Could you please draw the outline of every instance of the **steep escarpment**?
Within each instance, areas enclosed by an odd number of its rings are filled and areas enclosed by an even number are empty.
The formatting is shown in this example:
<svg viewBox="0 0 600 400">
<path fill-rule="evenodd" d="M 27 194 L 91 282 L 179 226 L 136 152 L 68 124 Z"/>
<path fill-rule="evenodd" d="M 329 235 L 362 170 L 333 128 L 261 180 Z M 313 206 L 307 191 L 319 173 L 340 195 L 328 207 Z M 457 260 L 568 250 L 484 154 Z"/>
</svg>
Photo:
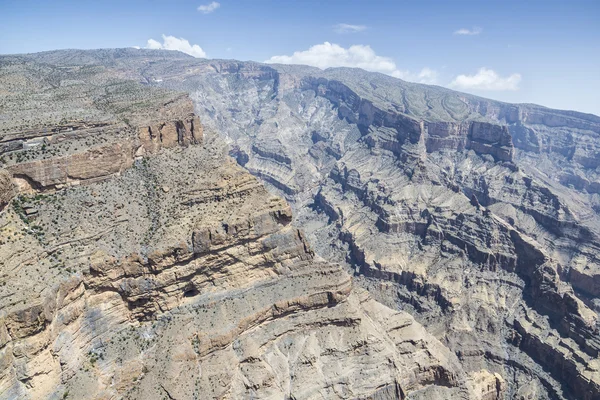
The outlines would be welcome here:
<svg viewBox="0 0 600 400">
<path fill-rule="evenodd" d="M 504 377 L 484 365 L 465 370 L 457 355 L 407 312 L 385 306 L 355 284 L 351 276 L 338 264 L 316 255 L 304 232 L 293 224 L 292 208 L 226 155 L 229 149 L 215 133 L 204 129 L 187 95 L 131 82 L 143 75 L 135 68 L 149 59 L 130 61 L 131 51 L 101 51 L 95 55 L 42 54 L 40 64 L 29 56 L 1 59 L 1 75 L 11 89 L 0 100 L 9 111 L 2 120 L 0 192 L 0 397 L 9 399 L 140 398 L 424 398 L 439 395 L 468 399 L 498 399 L 508 390 Z M 285 146 L 263 142 L 254 146 L 258 155 L 289 167 L 293 160 L 279 150 Z M 246 79 L 263 79 L 261 67 L 243 72 L 243 63 L 209 71 L 240 74 Z"/>
<path fill-rule="evenodd" d="M 3 168 L 0 172 L 0 211 L 8 204 L 14 195 L 15 190 L 14 185 L 11 174 Z"/>
<path fill-rule="evenodd" d="M 5 204 L 2 216 L 4 278 L 17 286 L 0 286 L 4 321 L 0 328 L 3 357 L 2 394 L 36 397 L 69 393 L 97 393 L 101 396 L 189 398 L 207 393 L 214 397 L 377 398 L 509 398 L 594 399 L 599 397 L 598 349 L 600 197 L 599 117 L 525 104 L 512 105 L 354 69 L 330 69 L 212 60 L 196 60 L 177 53 L 127 50 L 71 51 L 2 58 L 3 78 L 9 88 L 0 104 L 18 122 L 1 125 L 0 209 Z M 291 209 L 225 156 L 228 151 L 238 163 L 291 203 Z M 31 93 L 54 92 L 59 103 Z M 226 149 L 211 131 L 216 131 L 231 145 Z M 18 79 L 27 66 L 28 80 Z M 166 89 L 188 92 L 190 98 Z"/>
<path fill-rule="evenodd" d="M 453 355 L 406 313 L 397 313 L 371 300 L 365 293 L 353 288 L 349 277 L 339 266 L 316 260 L 301 232 L 291 226 L 290 209 L 282 200 L 269 196 L 259 184 L 232 163 L 225 163 L 217 150 L 186 148 L 184 167 L 193 167 L 199 176 L 185 187 L 176 185 L 153 200 L 165 206 L 168 215 L 181 215 L 181 225 L 160 224 L 147 247 L 138 245 L 138 253 L 120 250 L 125 241 L 111 241 L 128 230 L 104 219 L 98 221 L 100 235 L 72 238 L 67 246 L 38 244 L 37 263 L 20 263 L 21 272 L 43 274 L 45 283 L 43 296 L 3 307 L 3 357 L 2 394 L 9 398 L 40 398 L 56 396 L 121 396 L 137 398 L 208 396 L 213 397 L 281 396 L 350 398 L 370 395 L 388 386 L 403 393 L 436 384 L 466 392 L 470 381 L 458 366 Z M 55 196 L 61 196 L 60 205 L 65 215 L 62 221 L 71 221 L 71 209 L 84 205 L 94 214 L 137 192 L 136 187 L 116 198 L 104 196 L 90 202 L 89 194 L 115 186 L 125 191 L 135 179 L 145 179 L 135 167 L 117 178 L 51 195 L 37 202 L 37 223 L 54 216 Z M 162 170 L 178 158 L 166 151 L 147 161 L 150 170 Z M 7 269 L 7 281 L 27 285 L 13 268 Z M 55 254 L 64 265 L 44 269 L 44 260 Z M 17 225 L 24 223 L 10 211 L 2 217 Z M 15 254 L 3 249 L 5 260 L 11 261 Z M 18 249 L 24 238 L 10 247 Z M 7 297 L 16 301 L 17 292 Z M 172 201 L 186 195 L 185 201 Z M 42 287 L 38 281 L 31 288 Z"/>
<path fill-rule="evenodd" d="M 171 72 L 155 66 L 145 72 L 162 79 L 161 85 L 189 91 L 207 125 L 218 128 L 233 144 L 232 153 L 247 169 L 289 200 L 296 213 L 294 223 L 305 230 L 318 255 L 343 263 L 357 274 L 355 280 L 385 305 L 408 311 L 457 355 L 463 368 L 473 373 L 483 369 L 502 378 L 506 388 L 497 394 L 506 398 L 594 398 L 598 397 L 596 366 L 598 357 L 597 298 L 598 236 L 600 232 L 599 205 L 596 190 L 600 120 L 597 116 L 547 109 L 533 105 L 510 105 L 430 86 L 411 84 L 378 74 L 348 69 L 319 70 L 300 66 L 266 66 L 205 60 L 195 73 Z"/>
</svg>

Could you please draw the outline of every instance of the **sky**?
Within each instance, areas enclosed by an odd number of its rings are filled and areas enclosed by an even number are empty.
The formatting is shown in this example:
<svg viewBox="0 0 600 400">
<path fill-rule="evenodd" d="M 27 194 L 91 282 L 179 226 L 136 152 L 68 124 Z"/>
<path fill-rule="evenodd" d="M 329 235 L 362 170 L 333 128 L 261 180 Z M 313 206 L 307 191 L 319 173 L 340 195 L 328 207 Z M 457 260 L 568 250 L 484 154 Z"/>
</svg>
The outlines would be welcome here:
<svg viewBox="0 0 600 400">
<path fill-rule="evenodd" d="M 179 50 L 197 57 L 305 64 L 323 68 L 340 66 L 357 67 L 386 74 L 409 81 L 438 85 L 498 100 L 519 103 L 535 103 L 554 108 L 575 110 L 600 115 L 600 0 L 518 0 L 487 1 L 433 0 L 358 1 L 324 0 L 281 1 L 267 0 L 196 0 L 138 0 L 54 1 L 0 0 L 0 54 L 26 53 L 67 48 L 84 49 L 134 47 Z"/>
</svg>

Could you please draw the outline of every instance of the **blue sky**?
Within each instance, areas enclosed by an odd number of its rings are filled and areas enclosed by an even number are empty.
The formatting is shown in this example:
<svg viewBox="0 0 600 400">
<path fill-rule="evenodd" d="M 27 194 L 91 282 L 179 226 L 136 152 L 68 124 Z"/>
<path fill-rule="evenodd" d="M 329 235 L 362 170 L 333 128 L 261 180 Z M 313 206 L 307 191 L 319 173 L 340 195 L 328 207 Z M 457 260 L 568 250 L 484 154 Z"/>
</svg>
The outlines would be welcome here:
<svg viewBox="0 0 600 400">
<path fill-rule="evenodd" d="M 0 0 L 0 54 L 33 52 L 64 48 L 155 47 L 179 48 L 207 58 L 231 58 L 245 60 L 307 63 L 324 68 L 337 65 L 358 66 L 413 81 L 437 84 L 491 98 L 512 102 L 530 102 L 552 107 L 600 114 L 600 0 L 456 1 L 311 1 L 237 1 L 219 0 L 217 7 L 212 0 L 96 1 L 58 1 Z"/>
</svg>

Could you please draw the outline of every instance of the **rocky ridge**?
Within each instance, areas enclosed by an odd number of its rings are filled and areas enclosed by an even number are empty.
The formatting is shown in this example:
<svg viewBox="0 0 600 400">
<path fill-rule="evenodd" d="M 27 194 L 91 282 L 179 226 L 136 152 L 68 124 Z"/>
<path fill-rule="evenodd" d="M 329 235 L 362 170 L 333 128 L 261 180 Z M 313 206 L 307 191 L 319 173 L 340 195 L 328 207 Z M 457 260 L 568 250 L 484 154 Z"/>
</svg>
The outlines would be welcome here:
<svg viewBox="0 0 600 400">
<path fill-rule="evenodd" d="M 140 58 L 130 57 L 122 62 L 153 86 L 189 91 L 204 124 L 220 131 L 231 144 L 231 155 L 244 167 L 290 201 L 296 213 L 294 224 L 304 229 L 316 252 L 330 261 L 343 263 L 357 274 L 356 281 L 387 306 L 408 311 L 459 357 L 462 367 L 473 374 L 483 368 L 499 375 L 506 383 L 505 398 L 599 398 L 598 368 L 598 235 L 600 231 L 598 186 L 600 117 L 530 105 L 505 104 L 436 87 L 408 83 L 382 75 L 344 68 L 323 71 L 308 67 L 220 61 L 187 60 L 176 64 L 153 63 L 142 69 Z"/>
<path fill-rule="evenodd" d="M 503 376 L 485 368 L 466 371 L 457 356 L 408 313 L 386 307 L 356 285 L 340 265 L 315 255 L 303 231 L 292 224 L 292 209 L 228 157 L 223 141 L 200 123 L 186 94 L 138 84 L 138 70 L 118 61 L 142 54 L 141 66 L 158 58 L 167 64 L 190 61 L 171 52 L 115 51 L 42 53 L 38 55 L 0 57 L 0 163 L 0 397 L 9 399 L 126 398 L 430 398 L 438 396 L 471 399 L 498 399 L 508 390 Z M 262 154 L 266 159 L 277 153 L 267 147 Z M 253 70 L 245 78 L 258 76 Z"/>
</svg>

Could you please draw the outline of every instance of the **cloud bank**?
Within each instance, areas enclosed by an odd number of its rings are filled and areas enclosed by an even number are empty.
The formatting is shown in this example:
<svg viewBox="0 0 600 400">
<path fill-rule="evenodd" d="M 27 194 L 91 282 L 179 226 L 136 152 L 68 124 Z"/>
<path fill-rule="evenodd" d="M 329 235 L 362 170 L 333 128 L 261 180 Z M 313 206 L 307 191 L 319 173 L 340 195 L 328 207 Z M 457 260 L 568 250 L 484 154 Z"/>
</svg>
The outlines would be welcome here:
<svg viewBox="0 0 600 400">
<path fill-rule="evenodd" d="M 349 24 L 341 23 L 333 26 L 334 30 L 334 31 L 341 34 L 346 33 L 356 33 L 361 32 L 366 30 L 368 28 L 364 25 L 355 25 Z"/>
<path fill-rule="evenodd" d="M 494 70 L 483 67 L 479 69 L 477 73 L 473 75 L 458 75 L 449 85 L 448 87 L 465 90 L 480 90 L 503 91 L 515 91 L 519 89 L 519 84 L 521 80 L 521 75 L 518 73 L 514 73 L 506 77 L 499 76 Z"/>
<path fill-rule="evenodd" d="M 201 5 L 196 9 L 199 11 L 205 14 L 208 14 L 213 12 L 220 7 L 220 3 L 214 1 L 210 3 L 205 5 Z"/>
<path fill-rule="evenodd" d="M 206 58 L 207 56 L 201 47 L 197 44 L 191 45 L 188 40 L 183 38 L 179 38 L 172 36 L 167 36 L 162 34 L 163 41 L 162 45 L 159 41 L 152 39 L 148 39 L 146 48 L 151 49 L 177 50 L 190 55 L 197 58 Z"/>
<path fill-rule="evenodd" d="M 413 81 L 421 83 L 435 83 L 437 78 L 437 73 L 433 70 L 426 68 L 417 73 L 398 69 L 394 61 L 390 58 L 377 55 L 371 47 L 367 45 L 353 45 L 348 48 L 329 42 L 325 42 L 322 44 L 318 44 L 311 47 L 307 50 L 294 52 L 292 55 L 282 55 L 274 56 L 264 62 L 269 63 L 294 64 L 301 64 L 308 65 L 324 69 L 332 67 L 346 67 L 359 68 L 370 71 L 383 73 L 394 77 Z"/>
</svg>

